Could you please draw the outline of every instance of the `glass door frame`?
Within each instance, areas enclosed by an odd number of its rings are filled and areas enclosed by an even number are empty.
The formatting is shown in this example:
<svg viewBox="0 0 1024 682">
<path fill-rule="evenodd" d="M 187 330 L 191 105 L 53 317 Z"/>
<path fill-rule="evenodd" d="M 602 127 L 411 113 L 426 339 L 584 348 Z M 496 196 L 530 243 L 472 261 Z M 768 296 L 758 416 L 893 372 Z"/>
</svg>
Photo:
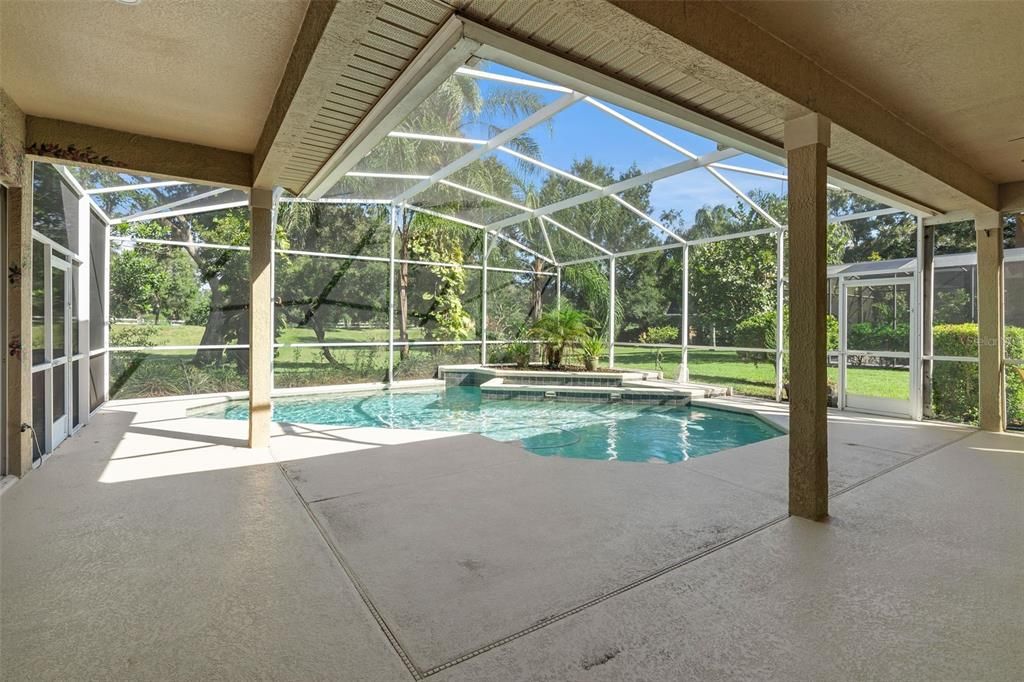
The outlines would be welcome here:
<svg viewBox="0 0 1024 682">
<path fill-rule="evenodd" d="M 82 400 L 75 392 L 72 372 L 75 362 L 83 357 L 81 346 L 78 354 L 74 354 L 73 334 L 79 333 L 74 322 L 76 297 L 73 293 L 75 266 L 82 267 L 82 259 L 67 248 L 33 230 L 34 248 L 41 247 L 43 251 L 42 269 L 45 274 L 43 278 L 43 344 L 44 358 L 32 366 L 32 374 L 43 373 L 43 433 L 35 433 L 33 445 L 33 466 L 40 466 L 61 442 L 76 431 L 78 427 L 74 423 L 74 400 Z M 63 272 L 65 301 L 62 307 L 64 318 L 64 356 L 58 360 L 54 358 L 53 335 L 53 276 L 55 272 Z M 54 418 L 54 372 L 63 372 L 64 382 L 64 416 L 56 424 Z M 34 410 L 38 396 L 33 396 Z M 80 405 L 80 409 L 88 408 Z"/>
<path fill-rule="evenodd" d="M 919 341 L 920 334 L 918 278 L 915 272 L 903 272 L 897 273 L 876 273 L 881 276 L 860 279 L 840 276 L 838 282 L 839 344 L 838 354 L 838 405 L 840 409 L 896 417 L 919 419 L 921 364 Z M 909 319 L 908 351 L 863 351 L 855 349 L 851 352 L 848 343 L 849 319 L 848 293 L 850 289 L 860 288 L 866 286 L 905 286 L 909 288 L 907 315 Z M 855 402 L 851 405 L 847 389 L 847 380 L 848 361 L 851 354 L 907 360 L 909 367 L 908 399 L 874 398 L 871 405 Z"/>
<path fill-rule="evenodd" d="M 54 449 L 70 435 L 72 424 L 72 380 L 71 373 L 73 350 L 71 333 L 73 325 L 72 263 L 59 257 L 55 257 L 51 248 L 49 254 L 49 277 L 47 281 L 47 332 L 50 345 L 50 372 L 47 381 L 50 395 L 46 403 L 50 412 L 46 423 L 49 431 L 48 446 L 49 452 Z M 62 356 L 58 358 L 54 354 L 53 336 L 54 328 L 54 285 L 57 272 L 63 280 L 63 299 L 61 307 L 63 318 Z M 55 418 L 55 393 L 54 386 L 59 372 L 63 380 L 63 402 L 62 417 Z"/>
</svg>

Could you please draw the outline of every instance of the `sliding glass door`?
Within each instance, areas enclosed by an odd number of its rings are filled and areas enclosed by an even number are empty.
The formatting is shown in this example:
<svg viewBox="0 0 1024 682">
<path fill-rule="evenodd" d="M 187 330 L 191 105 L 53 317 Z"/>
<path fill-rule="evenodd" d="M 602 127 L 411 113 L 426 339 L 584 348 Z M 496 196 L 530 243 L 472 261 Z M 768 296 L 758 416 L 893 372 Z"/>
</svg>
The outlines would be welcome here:
<svg viewBox="0 0 1024 682">
<path fill-rule="evenodd" d="M 51 370 L 51 427 L 50 450 L 58 446 L 70 432 L 69 405 L 72 393 L 69 388 L 71 382 L 69 356 L 71 349 L 70 337 L 72 328 L 71 298 L 71 268 L 69 262 L 51 255 L 50 284 L 50 302 L 48 307 L 50 314 L 50 339 L 52 351 Z"/>
<path fill-rule="evenodd" d="M 77 315 L 75 311 L 77 300 L 74 277 L 78 265 L 73 255 L 43 239 L 36 238 L 33 247 L 33 286 L 32 301 L 33 323 L 33 461 L 38 462 L 71 434 L 78 425 L 81 412 L 80 399 L 72 371 L 82 357 L 76 338 Z"/>
</svg>

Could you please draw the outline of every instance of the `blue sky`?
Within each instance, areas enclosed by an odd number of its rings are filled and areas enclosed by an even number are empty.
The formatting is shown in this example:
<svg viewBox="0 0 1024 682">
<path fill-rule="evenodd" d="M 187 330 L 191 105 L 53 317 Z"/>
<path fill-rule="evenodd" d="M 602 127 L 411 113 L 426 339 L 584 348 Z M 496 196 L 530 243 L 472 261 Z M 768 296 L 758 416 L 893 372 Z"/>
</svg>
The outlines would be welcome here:
<svg viewBox="0 0 1024 682">
<path fill-rule="evenodd" d="M 618 174 L 635 164 L 645 172 L 686 160 L 685 156 L 592 105 L 581 101 L 560 112 L 547 123 L 534 128 L 530 133 L 540 146 L 542 160 L 559 168 L 568 170 L 574 160 L 589 156 L 599 163 L 612 166 Z M 730 206 L 736 203 L 736 196 L 708 172 L 699 169 L 662 180 L 654 184 L 651 197 L 655 216 L 672 207 L 681 210 L 687 225 L 692 224 L 694 213 L 703 206 L 723 203 Z M 608 104 L 612 108 L 693 153 L 700 155 L 713 151 L 717 147 L 713 141 L 654 119 Z M 785 185 L 783 181 L 730 172 L 722 173 L 746 193 L 758 188 L 774 192 L 785 192 Z M 746 154 L 730 160 L 729 164 L 784 173 L 783 168 Z M 532 76 L 492 63 L 477 66 L 498 73 L 537 80 Z M 546 104 L 558 98 L 561 93 L 532 89 Z M 495 87 L 519 87 L 479 80 L 484 96 Z M 494 125 L 507 128 L 513 121 L 494 120 Z M 469 134 L 486 134 L 479 130 Z"/>
</svg>

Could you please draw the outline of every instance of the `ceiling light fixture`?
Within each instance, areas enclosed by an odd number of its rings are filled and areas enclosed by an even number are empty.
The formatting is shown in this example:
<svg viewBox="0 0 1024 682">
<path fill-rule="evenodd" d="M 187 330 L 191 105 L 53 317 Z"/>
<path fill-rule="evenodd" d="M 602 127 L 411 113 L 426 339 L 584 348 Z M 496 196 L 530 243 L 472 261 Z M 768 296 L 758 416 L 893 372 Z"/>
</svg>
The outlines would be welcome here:
<svg viewBox="0 0 1024 682">
<path fill-rule="evenodd" d="M 140 4 L 142 0 L 115 0 L 117 3 L 125 5 L 132 6 Z"/>
</svg>

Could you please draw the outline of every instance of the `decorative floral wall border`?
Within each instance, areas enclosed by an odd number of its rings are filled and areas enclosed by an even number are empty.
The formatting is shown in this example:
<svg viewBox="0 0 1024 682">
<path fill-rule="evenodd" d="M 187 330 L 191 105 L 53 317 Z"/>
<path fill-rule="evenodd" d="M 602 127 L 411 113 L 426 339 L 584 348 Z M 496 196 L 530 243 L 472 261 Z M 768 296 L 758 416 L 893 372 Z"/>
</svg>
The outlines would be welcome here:
<svg viewBox="0 0 1024 682">
<path fill-rule="evenodd" d="M 41 156 L 81 163 L 109 166 L 117 166 L 124 165 L 118 163 L 110 157 L 97 153 L 89 146 L 80 149 L 74 144 L 64 147 L 58 144 L 42 143 L 34 143 L 26 148 L 26 153 Z"/>
</svg>

